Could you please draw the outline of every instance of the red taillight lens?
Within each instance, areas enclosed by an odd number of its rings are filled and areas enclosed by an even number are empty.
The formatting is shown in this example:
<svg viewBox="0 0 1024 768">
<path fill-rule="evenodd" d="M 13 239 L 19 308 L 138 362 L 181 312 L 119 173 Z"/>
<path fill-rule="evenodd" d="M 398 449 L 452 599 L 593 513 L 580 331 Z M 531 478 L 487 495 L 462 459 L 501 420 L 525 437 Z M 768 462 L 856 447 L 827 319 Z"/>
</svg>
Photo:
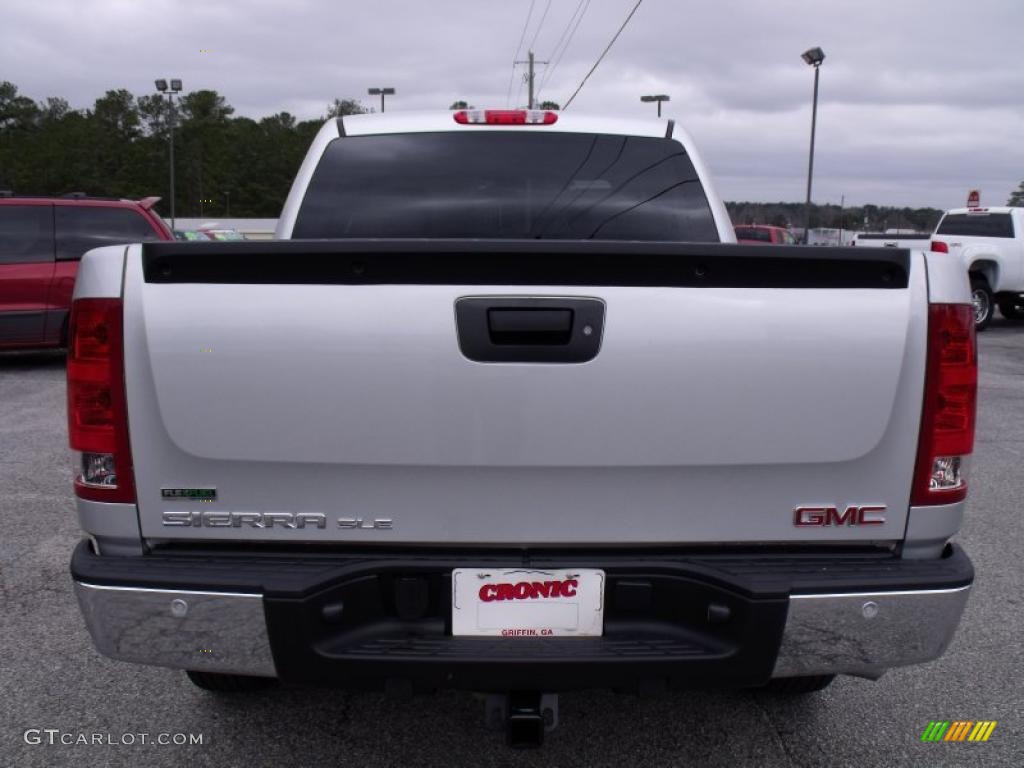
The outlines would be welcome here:
<svg viewBox="0 0 1024 768">
<path fill-rule="evenodd" d="M 79 497 L 108 502 L 136 502 L 128 440 L 127 417 L 123 373 L 123 335 L 122 304 L 119 299 L 79 299 L 74 302 L 71 315 L 67 367 L 68 426 L 70 445 L 76 456 L 75 492 Z"/>
<path fill-rule="evenodd" d="M 932 240 L 930 245 L 930 249 L 932 252 L 943 253 L 949 253 L 948 245 L 942 241 Z"/>
<path fill-rule="evenodd" d="M 463 124 L 513 125 L 551 125 L 557 121 L 558 117 L 556 112 L 545 110 L 512 110 L 474 109 L 472 110 L 459 110 L 453 113 L 453 117 L 456 123 Z"/>
<path fill-rule="evenodd" d="M 923 411 L 916 471 L 911 497 L 911 505 L 920 506 L 947 504 L 966 498 L 968 459 L 973 450 L 976 411 L 977 357 L 973 309 L 971 305 L 955 304 L 932 304 L 929 309 L 928 345 Z"/>
</svg>

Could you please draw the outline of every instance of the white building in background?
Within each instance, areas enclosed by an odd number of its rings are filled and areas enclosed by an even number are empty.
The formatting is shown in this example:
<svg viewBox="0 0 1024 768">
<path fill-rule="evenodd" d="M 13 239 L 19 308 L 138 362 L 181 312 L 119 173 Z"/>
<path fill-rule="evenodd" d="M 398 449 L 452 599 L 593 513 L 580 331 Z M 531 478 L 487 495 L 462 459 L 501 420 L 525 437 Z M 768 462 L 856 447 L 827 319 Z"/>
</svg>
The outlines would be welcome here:
<svg viewBox="0 0 1024 768">
<path fill-rule="evenodd" d="M 175 222 L 175 229 L 180 230 L 234 230 L 242 234 L 245 239 L 263 240 L 272 239 L 278 219 L 210 218 L 184 218 L 178 217 Z"/>
<path fill-rule="evenodd" d="M 829 228 L 811 228 L 809 232 L 808 245 L 814 245 L 827 246 L 850 245 L 858 232 L 847 229 Z"/>
</svg>

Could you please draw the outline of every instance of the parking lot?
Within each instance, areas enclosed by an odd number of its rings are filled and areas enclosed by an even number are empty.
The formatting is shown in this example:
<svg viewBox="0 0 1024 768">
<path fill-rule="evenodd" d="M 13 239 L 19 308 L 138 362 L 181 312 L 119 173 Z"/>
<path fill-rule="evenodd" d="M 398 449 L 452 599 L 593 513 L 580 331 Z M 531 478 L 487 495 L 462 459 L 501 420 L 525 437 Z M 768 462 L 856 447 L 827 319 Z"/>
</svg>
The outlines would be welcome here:
<svg viewBox="0 0 1024 768">
<path fill-rule="evenodd" d="M 641 765 L 1024 766 L 1024 570 L 1022 566 L 1024 481 L 1024 326 L 999 319 L 981 336 L 980 406 L 970 511 L 960 538 L 978 569 L 974 592 L 955 642 L 941 661 L 891 672 L 877 682 L 842 677 L 826 692 L 791 701 L 753 692 L 696 692 L 640 698 L 596 691 L 561 697 L 561 725 L 540 752 L 510 752 L 499 734 L 484 729 L 482 704 L 469 695 L 453 694 L 407 699 L 325 690 L 283 690 L 221 698 L 193 687 L 181 672 L 116 663 L 96 654 L 80 618 L 67 571 L 68 554 L 79 537 L 71 493 L 64 406 L 64 361 L 62 353 L 0 354 L 0 667 L 0 765 L 289 765 Z M 24 734 L 28 729 L 58 729 L 62 733 L 123 741 L 126 734 L 201 733 L 203 744 L 177 747 L 146 744 L 28 744 Z M 997 720 L 998 724 L 987 743 L 920 743 L 920 735 L 930 720 Z"/>
</svg>

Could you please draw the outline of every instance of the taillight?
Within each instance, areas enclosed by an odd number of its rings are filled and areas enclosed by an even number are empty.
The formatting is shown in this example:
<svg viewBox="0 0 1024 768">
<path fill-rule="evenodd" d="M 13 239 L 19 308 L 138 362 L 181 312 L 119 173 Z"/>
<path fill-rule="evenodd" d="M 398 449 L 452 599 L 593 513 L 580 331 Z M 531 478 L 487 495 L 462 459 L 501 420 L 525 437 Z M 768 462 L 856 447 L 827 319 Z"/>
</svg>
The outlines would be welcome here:
<svg viewBox="0 0 1024 768">
<path fill-rule="evenodd" d="M 88 298 L 74 301 L 70 319 L 67 370 L 68 428 L 70 445 L 75 457 L 75 494 L 84 499 L 113 502 L 136 502 L 128 438 L 126 402 L 123 375 L 123 333 L 122 304 L 119 299 Z"/>
<path fill-rule="evenodd" d="M 911 505 L 920 506 L 947 504 L 966 499 L 969 456 L 973 451 L 976 411 L 977 359 L 973 306 L 964 304 L 932 304 L 929 309 L 927 361 L 922 421 L 914 483 L 911 496 Z"/>
<path fill-rule="evenodd" d="M 456 123 L 463 124 L 513 125 L 552 125 L 559 119 L 557 113 L 549 110 L 505 110 L 483 109 L 472 109 L 470 110 L 459 110 L 453 113 L 453 117 Z"/>
<path fill-rule="evenodd" d="M 949 253 L 948 244 L 942 241 L 935 240 L 931 241 L 930 249 L 932 252 L 943 253 Z"/>
</svg>

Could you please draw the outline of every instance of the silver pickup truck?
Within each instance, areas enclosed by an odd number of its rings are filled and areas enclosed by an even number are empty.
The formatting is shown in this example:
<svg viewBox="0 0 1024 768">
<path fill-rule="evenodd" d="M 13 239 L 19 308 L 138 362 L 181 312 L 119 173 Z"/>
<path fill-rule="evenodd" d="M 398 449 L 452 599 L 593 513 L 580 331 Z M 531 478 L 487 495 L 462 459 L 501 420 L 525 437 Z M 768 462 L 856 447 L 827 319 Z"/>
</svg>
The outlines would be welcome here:
<svg viewBox="0 0 1024 768">
<path fill-rule="evenodd" d="M 70 572 L 96 648 L 113 659 L 185 669 L 197 685 L 216 690 L 250 689 L 273 681 L 402 691 L 467 690 L 488 694 L 489 711 L 515 744 L 536 744 L 557 720 L 557 692 L 578 688 L 761 687 L 799 693 L 821 689 L 838 673 L 876 678 L 889 668 L 936 659 L 953 637 L 974 577 L 969 559 L 951 539 L 962 523 L 973 443 L 977 363 L 969 284 L 962 266 L 933 253 L 895 249 L 740 246 L 689 137 L 670 121 L 589 118 L 552 112 L 471 110 L 345 117 L 324 125 L 295 181 L 274 242 L 156 243 L 93 250 L 83 260 L 75 291 L 68 365 L 69 433 L 76 460 L 76 504 L 85 538 L 73 554 Z"/>
</svg>

